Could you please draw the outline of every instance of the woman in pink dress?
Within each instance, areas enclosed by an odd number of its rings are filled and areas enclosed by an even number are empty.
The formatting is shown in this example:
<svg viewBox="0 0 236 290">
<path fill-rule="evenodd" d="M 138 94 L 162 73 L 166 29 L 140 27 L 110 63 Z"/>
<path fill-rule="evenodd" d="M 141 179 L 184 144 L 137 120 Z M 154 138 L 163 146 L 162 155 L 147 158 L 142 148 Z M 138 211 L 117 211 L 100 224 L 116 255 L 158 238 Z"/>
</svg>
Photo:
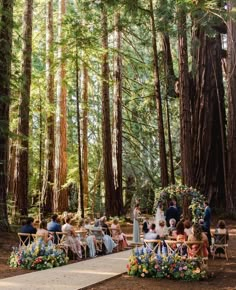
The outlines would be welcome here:
<svg viewBox="0 0 236 290">
<path fill-rule="evenodd" d="M 192 246 L 190 251 L 189 249 L 188 255 L 191 256 L 189 257 L 198 255 L 196 256 L 206 257 L 208 256 L 208 252 L 207 248 L 209 247 L 208 238 L 205 233 L 202 232 L 202 229 L 200 224 L 196 223 L 197 224 L 194 224 L 192 228 L 193 232 L 193 233 L 188 236 L 188 241 L 193 242 L 197 241 L 201 241 L 203 242 L 202 251 L 198 253 L 197 254 L 199 245 L 198 244 L 194 245 L 194 243 Z"/>
<path fill-rule="evenodd" d="M 71 220 L 71 218 L 70 217 L 66 217 L 65 222 L 66 222 L 62 227 L 62 231 L 66 233 L 63 238 L 63 244 L 69 247 L 70 250 L 75 254 L 76 254 L 79 259 L 82 258 L 82 255 L 80 241 L 77 234 L 76 234 L 74 229 L 72 225 L 70 224 Z"/>
<path fill-rule="evenodd" d="M 121 250 L 124 250 L 124 248 L 128 247 L 127 238 L 126 240 L 126 236 L 122 231 L 119 222 L 118 218 L 114 218 L 113 223 L 111 225 L 111 230 L 112 238 L 116 241 L 118 242 L 120 251 Z"/>
</svg>

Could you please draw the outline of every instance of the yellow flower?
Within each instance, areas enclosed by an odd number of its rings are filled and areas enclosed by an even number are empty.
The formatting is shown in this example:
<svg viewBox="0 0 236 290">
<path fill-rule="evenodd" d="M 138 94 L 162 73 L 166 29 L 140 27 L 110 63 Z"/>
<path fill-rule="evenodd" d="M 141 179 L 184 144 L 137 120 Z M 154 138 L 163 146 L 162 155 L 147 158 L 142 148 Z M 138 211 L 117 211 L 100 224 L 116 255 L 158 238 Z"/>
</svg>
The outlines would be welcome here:
<svg viewBox="0 0 236 290">
<path fill-rule="evenodd" d="M 200 273 L 201 272 L 200 268 L 196 268 L 196 270 L 193 270 L 193 273 Z"/>
</svg>

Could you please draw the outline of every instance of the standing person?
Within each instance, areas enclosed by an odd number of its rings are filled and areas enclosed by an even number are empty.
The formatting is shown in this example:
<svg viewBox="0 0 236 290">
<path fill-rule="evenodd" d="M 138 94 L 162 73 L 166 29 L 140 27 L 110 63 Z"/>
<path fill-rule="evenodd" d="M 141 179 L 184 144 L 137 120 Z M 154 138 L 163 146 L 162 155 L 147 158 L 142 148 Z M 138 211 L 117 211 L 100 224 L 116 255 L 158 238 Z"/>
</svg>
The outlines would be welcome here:
<svg viewBox="0 0 236 290">
<path fill-rule="evenodd" d="M 161 221 L 165 220 L 165 216 L 164 214 L 162 201 L 158 201 L 156 213 L 155 218 L 156 230 L 160 229 L 159 228 L 159 225 L 160 221 Z"/>
<path fill-rule="evenodd" d="M 133 212 L 133 217 L 134 215 L 133 222 L 133 242 L 135 243 L 139 243 L 140 241 L 139 223 L 139 217 L 141 212 L 140 211 L 140 205 L 138 204 L 136 204 Z"/>
<path fill-rule="evenodd" d="M 174 218 L 178 224 L 179 218 L 179 216 L 177 208 L 175 207 L 173 201 L 171 201 L 169 205 L 169 207 L 166 211 L 166 219 L 167 227 L 171 226 L 170 225 L 169 222 L 171 218 Z"/>
<path fill-rule="evenodd" d="M 211 219 L 211 210 L 209 206 L 209 204 L 206 200 L 204 203 L 205 210 L 204 208 L 204 225 L 203 225 L 205 230 L 207 234 L 209 245 L 210 247 L 211 243 L 211 235 L 210 231 Z"/>
<path fill-rule="evenodd" d="M 143 234 L 144 234 L 148 233 L 149 229 L 149 218 L 148 217 L 144 217 L 146 218 L 144 219 L 142 228 Z"/>
</svg>

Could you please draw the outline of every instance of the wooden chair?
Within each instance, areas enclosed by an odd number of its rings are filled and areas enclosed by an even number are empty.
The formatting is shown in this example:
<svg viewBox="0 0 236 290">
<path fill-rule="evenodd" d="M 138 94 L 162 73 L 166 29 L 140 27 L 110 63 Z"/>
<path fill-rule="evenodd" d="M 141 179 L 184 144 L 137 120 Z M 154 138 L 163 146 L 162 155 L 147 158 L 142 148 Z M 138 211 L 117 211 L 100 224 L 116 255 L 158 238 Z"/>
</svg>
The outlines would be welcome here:
<svg viewBox="0 0 236 290">
<path fill-rule="evenodd" d="M 64 240 L 67 235 L 67 233 L 65 232 L 56 232 L 55 235 L 56 233 L 57 241 L 58 242 L 56 246 L 56 247 L 64 250 L 66 254 L 67 257 L 68 255 L 68 246 L 64 243 L 63 239 Z"/>
<path fill-rule="evenodd" d="M 31 239 L 31 234 L 27 233 L 18 233 L 19 241 L 20 241 L 19 246 L 19 248 L 23 246 L 27 247 L 28 245 L 29 243 L 30 245 Z"/>
<path fill-rule="evenodd" d="M 173 240 L 166 240 L 164 241 L 167 248 L 167 253 L 169 257 L 169 255 L 178 254 L 182 256 L 184 253 L 183 249 L 184 247 L 184 242 Z"/>
<path fill-rule="evenodd" d="M 122 249 L 122 240 L 119 239 L 120 230 L 118 229 L 113 229 L 111 228 L 109 229 L 111 234 L 112 239 L 117 245 L 116 249 L 118 253 L 119 249 Z"/>
<path fill-rule="evenodd" d="M 144 239 L 144 245 L 147 249 L 148 250 L 153 253 L 156 253 L 156 251 L 159 247 L 161 250 L 162 241 L 158 239 L 154 239 L 148 240 L 150 239 Z"/>
<path fill-rule="evenodd" d="M 213 260 L 214 260 L 216 253 L 217 249 L 219 252 L 219 256 L 221 253 L 222 252 L 225 256 L 225 257 L 228 262 L 228 235 L 226 234 L 214 234 L 214 242 L 212 246 L 212 252 Z"/>
<path fill-rule="evenodd" d="M 87 256 L 87 246 L 88 248 L 86 237 L 87 239 L 87 231 L 75 231 L 78 235 L 80 239 L 80 243 L 84 251 L 84 255 L 86 259 Z"/>
<path fill-rule="evenodd" d="M 208 257 L 206 256 L 204 256 L 204 252 L 203 248 L 204 242 L 202 241 L 187 241 L 183 243 L 187 246 L 187 250 L 188 258 L 194 259 L 195 258 L 201 257 L 203 262 L 203 263 L 207 265 L 208 259 Z"/>
<path fill-rule="evenodd" d="M 104 233 L 102 229 L 103 228 L 95 227 L 94 228 L 90 228 L 90 234 L 95 236 L 97 243 L 101 251 L 103 248 L 103 239 Z"/>
</svg>

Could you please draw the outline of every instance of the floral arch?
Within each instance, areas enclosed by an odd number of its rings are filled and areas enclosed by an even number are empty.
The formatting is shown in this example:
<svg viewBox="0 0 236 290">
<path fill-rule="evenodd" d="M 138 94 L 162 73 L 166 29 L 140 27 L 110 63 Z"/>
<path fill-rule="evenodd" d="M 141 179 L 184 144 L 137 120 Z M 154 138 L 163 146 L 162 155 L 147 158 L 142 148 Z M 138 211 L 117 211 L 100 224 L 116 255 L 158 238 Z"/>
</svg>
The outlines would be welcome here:
<svg viewBox="0 0 236 290">
<path fill-rule="evenodd" d="M 204 212 L 204 197 L 200 192 L 195 189 L 191 187 L 188 187 L 184 185 L 171 185 L 167 187 L 157 191 L 156 194 L 155 210 L 156 210 L 157 204 L 160 201 L 164 202 L 163 203 L 164 207 L 167 207 L 170 200 L 174 199 L 176 200 L 178 205 L 180 205 L 182 209 L 182 213 L 184 218 L 191 218 L 193 222 L 197 222 L 199 219 L 203 218 Z"/>
</svg>

